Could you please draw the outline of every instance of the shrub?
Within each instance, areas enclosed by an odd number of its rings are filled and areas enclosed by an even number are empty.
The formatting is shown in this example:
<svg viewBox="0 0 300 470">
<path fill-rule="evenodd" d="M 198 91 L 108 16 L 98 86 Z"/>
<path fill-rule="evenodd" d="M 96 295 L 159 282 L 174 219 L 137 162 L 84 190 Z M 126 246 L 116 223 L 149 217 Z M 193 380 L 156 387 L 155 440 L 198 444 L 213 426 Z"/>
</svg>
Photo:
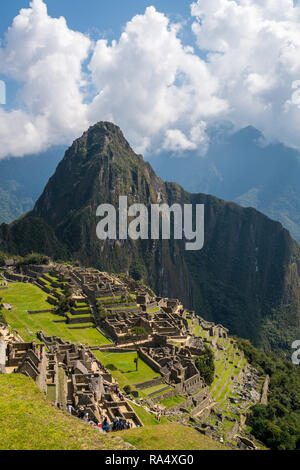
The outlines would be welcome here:
<svg viewBox="0 0 300 470">
<path fill-rule="evenodd" d="M 97 319 L 100 323 L 104 321 L 109 315 L 109 314 L 102 304 L 100 302 L 95 306 L 97 307 L 96 310 Z"/>
<path fill-rule="evenodd" d="M 118 370 L 116 366 L 113 364 L 109 364 L 105 367 L 108 369 L 112 371 L 114 371 Z"/>
<path fill-rule="evenodd" d="M 246 357 L 251 364 L 262 373 L 270 375 L 270 381 L 268 399 L 269 400 L 267 405 L 258 404 L 252 407 L 251 412 L 247 420 L 247 424 L 251 425 L 253 436 L 265 443 L 271 450 L 299 450 L 300 438 L 300 367 L 293 365 L 291 361 L 287 361 L 276 354 L 267 354 L 263 351 L 256 348 L 247 340 L 238 339 L 239 346 L 244 352 Z"/>
<path fill-rule="evenodd" d="M 129 273 L 130 277 L 137 281 L 142 280 L 146 275 L 146 269 L 145 267 L 140 260 L 136 260 L 132 262 L 130 266 Z"/>
<path fill-rule="evenodd" d="M 214 355 L 213 351 L 210 347 L 206 345 L 204 350 L 202 354 L 196 358 L 195 362 L 196 366 L 199 371 L 202 378 L 203 378 L 207 385 L 211 385 L 212 381 L 213 382 L 215 370 L 214 359 Z"/>
<path fill-rule="evenodd" d="M 51 260 L 50 259 L 49 257 L 43 254 L 36 253 L 32 253 L 28 255 L 27 255 L 22 259 L 18 262 L 18 264 L 19 266 L 24 265 L 49 265 Z"/>
<path fill-rule="evenodd" d="M 129 385 L 125 385 L 124 387 L 124 391 L 126 394 L 130 394 L 131 392 L 131 386 Z"/>
</svg>

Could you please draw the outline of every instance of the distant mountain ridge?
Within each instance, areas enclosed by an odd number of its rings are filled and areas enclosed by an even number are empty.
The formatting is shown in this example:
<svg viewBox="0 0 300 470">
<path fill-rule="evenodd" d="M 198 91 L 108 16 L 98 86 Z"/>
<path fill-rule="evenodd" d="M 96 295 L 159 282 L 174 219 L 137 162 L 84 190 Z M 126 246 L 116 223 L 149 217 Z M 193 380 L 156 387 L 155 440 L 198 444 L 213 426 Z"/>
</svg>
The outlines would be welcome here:
<svg viewBox="0 0 300 470">
<path fill-rule="evenodd" d="M 271 220 L 254 209 L 247 209 L 204 194 L 190 194 L 176 183 L 165 183 L 157 176 L 149 163 L 145 162 L 141 156 L 134 153 L 118 127 L 110 123 L 101 122 L 92 127 L 73 143 L 58 166 L 32 211 L 18 221 L 0 226 L 0 249 L 23 255 L 35 251 L 47 254 L 57 259 L 77 259 L 86 266 L 94 266 L 106 271 L 125 272 L 142 279 L 152 287 L 159 295 L 180 298 L 188 308 L 194 308 L 203 318 L 225 325 L 235 334 L 251 339 L 254 343 L 267 349 L 290 350 L 291 342 L 300 336 L 300 248 L 280 223 Z M 127 195 L 129 204 L 137 202 L 147 205 L 160 201 L 169 204 L 205 204 L 205 243 L 202 251 L 190 252 L 184 249 L 184 240 L 101 241 L 96 238 L 96 209 L 100 203 L 110 203 L 117 207 L 119 195 Z"/>
<path fill-rule="evenodd" d="M 211 146 L 206 156 L 202 157 L 190 152 L 185 155 L 176 155 L 164 154 L 157 158 L 151 157 L 150 161 L 158 175 L 167 180 L 175 181 L 183 186 L 186 190 L 194 192 L 202 192 L 214 195 L 228 201 L 233 201 L 245 207 L 253 207 L 267 215 L 271 218 L 280 222 L 287 228 L 295 239 L 300 243 L 300 153 L 281 144 L 263 145 L 263 135 L 256 129 L 250 126 L 232 134 L 227 131 L 211 133 Z"/>
<path fill-rule="evenodd" d="M 3 159 L 0 159 L 0 223 L 4 222 L 8 223 L 16 219 L 33 208 L 45 185 L 61 159 L 61 156 L 65 149 L 64 147 L 55 147 L 45 152 L 40 154 Z"/>
</svg>

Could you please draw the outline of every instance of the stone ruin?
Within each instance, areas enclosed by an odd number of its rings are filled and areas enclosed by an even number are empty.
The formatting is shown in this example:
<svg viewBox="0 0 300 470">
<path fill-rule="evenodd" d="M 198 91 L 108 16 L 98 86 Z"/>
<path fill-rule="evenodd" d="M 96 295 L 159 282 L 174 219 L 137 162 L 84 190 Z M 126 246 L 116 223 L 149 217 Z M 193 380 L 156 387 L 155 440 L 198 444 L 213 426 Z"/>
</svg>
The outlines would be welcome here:
<svg viewBox="0 0 300 470">
<path fill-rule="evenodd" d="M 199 389 L 204 387 L 205 385 L 196 367 L 191 353 L 188 348 L 180 346 L 171 345 L 166 342 L 164 338 L 156 336 L 155 339 L 154 347 L 140 347 L 139 352 L 140 357 L 152 368 L 163 376 L 165 382 L 174 387 L 174 393 L 184 395 L 195 394 Z"/>
<path fill-rule="evenodd" d="M 38 331 L 37 335 L 41 343 L 32 342 L 30 343 L 18 342 L 10 334 L 8 342 L 2 334 L 0 341 L 0 373 L 21 373 L 29 377 L 36 382 L 42 391 L 50 398 L 52 402 L 65 410 L 69 409 L 70 404 L 75 412 L 88 413 L 89 420 L 100 423 L 106 416 L 110 425 L 116 417 L 125 422 L 131 427 L 139 427 L 144 425 L 136 414 L 130 404 L 120 391 L 118 385 L 109 372 L 94 355 L 90 350 L 72 343 L 63 341 L 59 338 L 47 336 Z"/>
<path fill-rule="evenodd" d="M 174 339 L 178 338 L 182 340 L 187 337 L 188 331 L 188 323 L 184 314 L 184 309 L 181 303 L 177 300 L 157 297 L 151 298 L 148 294 L 144 295 L 137 293 L 135 303 L 117 304 L 113 305 L 107 304 L 104 299 L 101 303 L 107 310 L 109 314 L 104 323 L 103 328 L 116 343 L 120 343 L 128 341 L 128 332 L 132 327 L 137 326 L 143 327 L 149 336 L 159 335 L 169 337 Z"/>
<path fill-rule="evenodd" d="M 128 334 L 131 328 L 138 326 L 143 327 L 146 333 L 139 343 L 138 354 L 147 364 L 160 374 L 166 388 L 173 388 L 172 392 L 167 391 L 165 396 L 179 394 L 187 398 L 206 390 L 200 402 L 211 404 L 212 399 L 195 365 L 193 357 L 201 354 L 208 343 L 217 349 L 223 347 L 218 344 L 218 339 L 228 337 L 228 330 L 222 326 L 206 321 L 191 311 L 186 310 L 179 300 L 155 296 L 151 289 L 123 275 L 111 275 L 97 270 L 52 263 L 48 266 L 24 266 L 21 273 L 9 273 L 26 277 L 27 282 L 33 282 L 49 294 L 48 300 L 56 304 L 62 295 L 46 287 L 47 273 L 58 279 L 57 287 L 67 286 L 75 302 L 85 303 L 87 307 L 86 312 L 90 314 L 89 320 L 106 336 L 116 344 L 99 347 L 105 350 L 112 346 L 117 350 L 126 350 L 133 341 Z M 102 368 L 90 351 L 78 346 L 60 342 L 58 338 L 51 339 L 55 344 L 49 343 L 49 338 L 43 336 L 42 340 L 49 350 L 48 357 L 47 386 L 50 390 L 52 385 L 57 383 L 57 363 L 63 370 L 67 386 L 66 403 L 75 407 L 85 406 L 89 409 L 89 413 L 97 418 L 103 406 L 109 418 L 119 413 L 133 413 L 124 402 L 122 410 L 115 403 L 116 396 L 110 395 L 115 385 L 111 375 Z M 79 312 L 71 312 L 67 322 L 81 323 L 80 313 L 85 312 L 81 308 Z M 100 323 L 97 318 L 97 311 L 99 304 L 108 314 Z M 195 336 L 193 332 L 198 327 L 203 334 L 201 337 Z M 90 361 L 92 356 L 95 369 L 91 369 Z M 99 395 L 102 404 L 99 409 Z M 84 316 L 81 321 L 87 321 Z M 136 426 L 138 422 L 135 417 Z"/>
</svg>

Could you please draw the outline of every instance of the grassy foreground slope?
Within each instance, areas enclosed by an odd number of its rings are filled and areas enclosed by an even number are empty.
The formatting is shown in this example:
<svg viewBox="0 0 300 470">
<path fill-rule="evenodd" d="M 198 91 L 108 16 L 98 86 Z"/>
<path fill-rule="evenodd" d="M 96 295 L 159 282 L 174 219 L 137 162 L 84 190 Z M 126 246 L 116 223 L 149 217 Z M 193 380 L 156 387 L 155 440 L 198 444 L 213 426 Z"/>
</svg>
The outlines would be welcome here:
<svg viewBox="0 0 300 470">
<path fill-rule="evenodd" d="M 127 444 L 114 438 L 119 435 L 125 441 L 132 443 L 140 450 L 144 449 L 155 450 L 208 450 L 212 449 L 221 450 L 222 446 L 216 442 L 202 435 L 193 429 L 178 424 L 163 424 L 103 435 L 81 421 L 57 409 L 50 403 L 32 380 L 20 374 L 8 374 L 0 376 L 0 450 L 126 450 Z"/>
<path fill-rule="evenodd" d="M 223 445 L 212 439 L 199 433 L 199 432 L 192 428 L 178 424 L 162 424 L 154 426 L 146 426 L 142 428 L 137 428 L 116 433 L 128 442 L 132 444 L 140 450 L 223 450 L 227 449 Z"/>
<path fill-rule="evenodd" d="M 122 450 L 127 448 L 126 444 L 114 439 L 112 435 L 104 435 L 81 421 L 68 415 L 54 407 L 50 403 L 32 380 L 23 375 L 17 374 L 6 374 L 0 376 L 0 450 L 106 450 L 115 449 Z"/>
</svg>

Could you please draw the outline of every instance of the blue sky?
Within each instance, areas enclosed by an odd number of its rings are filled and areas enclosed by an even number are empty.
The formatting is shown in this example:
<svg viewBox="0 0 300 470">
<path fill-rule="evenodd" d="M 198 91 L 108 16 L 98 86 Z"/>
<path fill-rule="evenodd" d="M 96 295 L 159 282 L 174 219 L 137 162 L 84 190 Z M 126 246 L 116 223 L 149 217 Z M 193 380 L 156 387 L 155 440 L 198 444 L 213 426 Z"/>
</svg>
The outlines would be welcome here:
<svg viewBox="0 0 300 470">
<path fill-rule="evenodd" d="M 300 8 L 290 0 L 110 0 L 32 0 L 31 5 L 23 0 L 14 0 L 0 3 L 0 77 L 7 85 L 7 105 L 0 105 L 0 158 L 41 152 L 53 145 L 67 145 L 90 125 L 100 120 L 110 120 L 119 125 L 136 151 L 144 154 L 183 153 L 196 152 L 201 156 L 205 155 L 209 146 L 209 128 L 225 121 L 237 129 L 251 125 L 260 130 L 268 142 L 279 141 L 296 148 L 300 149 Z M 16 16 L 16 24 L 5 35 Z M 16 130 L 21 137 L 17 141 L 14 137 Z"/>
<path fill-rule="evenodd" d="M 190 12 L 190 1 L 186 0 L 155 0 L 151 1 L 143 0 L 59 0 L 49 0 L 47 3 L 48 7 L 48 11 L 51 16 L 57 17 L 62 16 L 66 17 L 69 27 L 73 29 L 88 33 L 95 29 L 94 34 L 97 35 L 98 31 L 109 39 L 119 35 L 127 21 L 137 14 L 143 14 L 146 8 L 151 5 L 155 6 L 157 10 L 164 12 L 167 16 L 176 21 L 184 19 L 188 21 Z M 21 8 L 27 8 L 29 5 L 29 1 L 21 0 L 11 0 L 7 2 L 1 2 L 0 31 L 1 37 L 11 24 L 12 20 L 18 13 Z"/>
</svg>

